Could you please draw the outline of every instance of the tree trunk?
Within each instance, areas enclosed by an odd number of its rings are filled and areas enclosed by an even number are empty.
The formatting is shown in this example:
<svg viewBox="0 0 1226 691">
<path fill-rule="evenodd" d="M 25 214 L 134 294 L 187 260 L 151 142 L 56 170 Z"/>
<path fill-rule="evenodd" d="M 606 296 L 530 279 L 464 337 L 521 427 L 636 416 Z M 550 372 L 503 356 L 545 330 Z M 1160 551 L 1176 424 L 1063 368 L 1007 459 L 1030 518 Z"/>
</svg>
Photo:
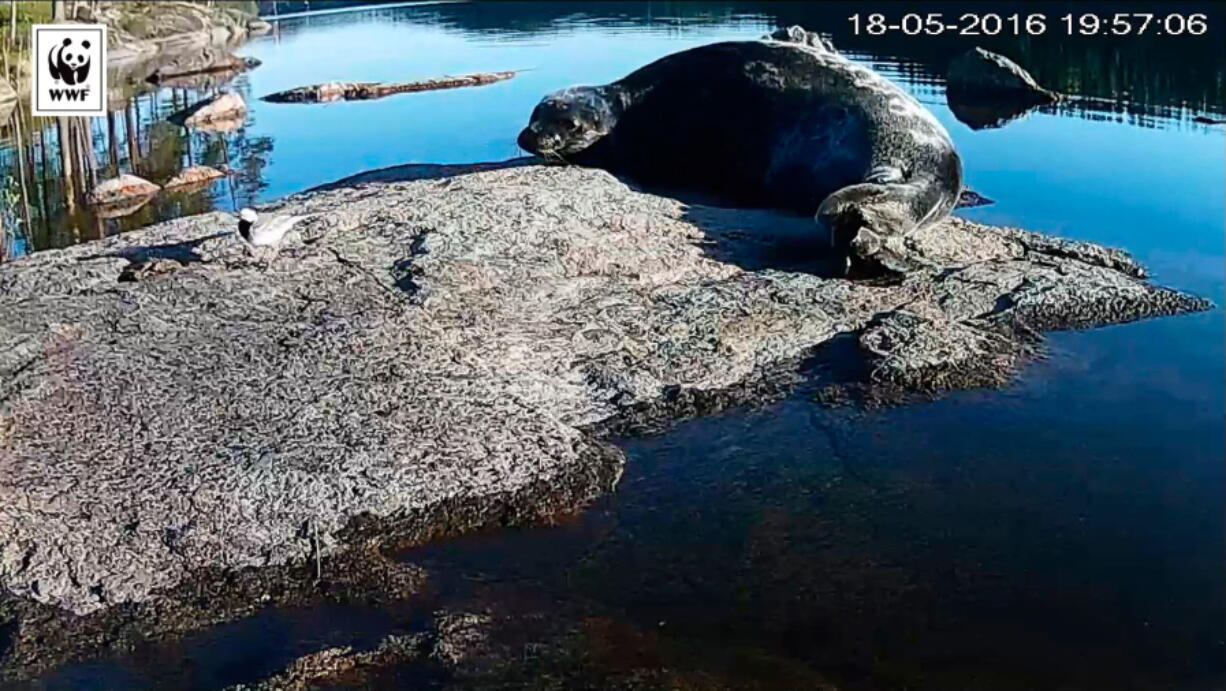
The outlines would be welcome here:
<svg viewBox="0 0 1226 691">
<path fill-rule="evenodd" d="M 115 115 L 113 111 L 108 110 L 107 115 L 107 135 L 110 172 L 114 177 L 120 174 L 119 156 Z"/>
<path fill-rule="evenodd" d="M 60 162 L 60 175 L 64 190 L 65 205 L 70 216 L 75 212 L 76 202 L 76 191 L 74 187 L 75 178 L 71 147 L 71 122 L 69 118 L 60 115 L 56 118 L 57 140 Z"/>
<path fill-rule="evenodd" d="M 43 215 L 43 225 L 49 236 L 50 232 L 51 215 L 49 204 L 47 185 L 48 181 L 47 177 L 49 165 L 47 157 L 46 126 L 38 130 L 41 168 L 42 172 L 38 177 L 38 185 L 41 207 Z"/>
<path fill-rule="evenodd" d="M 52 22 L 63 22 L 66 18 L 66 8 L 65 6 L 66 0 L 51 0 L 52 18 Z"/>
<path fill-rule="evenodd" d="M 135 119 L 133 113 L 133 106 L 130 102 L 125 108 L 125 131 L 128 147 L 129 171 L 138 175 L 140 154 L 138 145 Z"/>
</svg>

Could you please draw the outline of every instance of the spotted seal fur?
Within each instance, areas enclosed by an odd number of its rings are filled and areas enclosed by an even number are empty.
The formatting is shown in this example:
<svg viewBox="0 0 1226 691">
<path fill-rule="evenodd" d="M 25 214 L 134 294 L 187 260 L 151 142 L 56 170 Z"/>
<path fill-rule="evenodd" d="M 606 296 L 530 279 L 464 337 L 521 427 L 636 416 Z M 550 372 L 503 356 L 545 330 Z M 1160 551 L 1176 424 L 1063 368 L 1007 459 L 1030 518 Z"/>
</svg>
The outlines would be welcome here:
<svg viewBox="0 0 1226 691">
<path fill-rule="evenodd" d="M 553 160 L 606 169 L 647 186 L 690 188 L 714 194 L 734 204 L 783 208 L 811 214 L 855 275 L 910 269 L 901 240 L 916 229 L 943 219 L 957 204 L 962 186 L 962 163 L 945 128 L 918 102 L 885 77 L 836 53 L 828 42 L 797 27 L 777 31 L 761 40 L 714 43 L 666 56 L 608 85 L 572 87 L 546 96 L 533 111 L 517 142 L 525 150 Z"/>
</svg>

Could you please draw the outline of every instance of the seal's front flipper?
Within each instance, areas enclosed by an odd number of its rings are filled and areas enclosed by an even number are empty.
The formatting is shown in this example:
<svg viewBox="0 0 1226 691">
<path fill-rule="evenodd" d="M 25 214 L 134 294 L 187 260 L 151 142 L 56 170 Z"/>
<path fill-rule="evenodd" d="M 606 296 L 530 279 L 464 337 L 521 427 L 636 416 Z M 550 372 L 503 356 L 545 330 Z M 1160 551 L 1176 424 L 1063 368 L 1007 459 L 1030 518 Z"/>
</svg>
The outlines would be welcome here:
<svg viewBox="0 0 1226 691">
<path fill-rule="evenodd" d="M 908 257 L 903 239 L 917 228 L 941 217 L 948 212 L 953 202 L 938 195 L 933 199 L 932 187 L 914 183 L 884 183 L 869 182 L 849 186 L 834 192 L 821 203 L 815 217 L 816 223 L 827 236 L 836 255 L 845 257 L 849 275 L 860 277 L 890 273 L 904 273 L 917 267 Z"/>
</svg>

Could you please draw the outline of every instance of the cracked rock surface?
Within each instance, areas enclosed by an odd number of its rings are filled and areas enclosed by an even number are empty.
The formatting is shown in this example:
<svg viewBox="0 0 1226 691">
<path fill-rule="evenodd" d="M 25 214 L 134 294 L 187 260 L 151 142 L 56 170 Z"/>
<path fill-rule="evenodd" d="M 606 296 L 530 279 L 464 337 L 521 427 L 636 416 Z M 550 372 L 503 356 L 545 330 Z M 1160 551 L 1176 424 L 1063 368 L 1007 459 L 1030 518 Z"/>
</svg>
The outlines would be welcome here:
<svg viewBox="0 0 1226 691">
<path fill-rule="evenodd" d="M 428 536 L 444 505 L 477 514 L 497 502 L 501 520 L 549 513 L 539 489 L 552 488 L 571 503 L 608 491 L 618 477 L 620 455 L 590 430 L 637 407 L 664 404 L 679 391 L 728 391 L 764 371 L 792 364 L 843 333 L 859 339 L 866 385 L 922 392 L 1005 383 L 1032 349 L 1041 330 L 1084 327 L 1207 308 L 1205 300 L 1150 285 L 1140 267 L 1122 252 L 953 218 L 906 240 L 906 249 L 926 267 L 893 282 L 861 283 L 822 277 L 820 260 L 797 271 L 796 260 L 822 247 L 810 218 L 696 205 L 635 191 L 601 170 L 517 165 L 437 177 L 406 170 L 402 180 L 338 186 L 290 198 L 268 213 L 310 214 L 276 256 L 249 257 L 232 233 L 233 217 L 216 213 L 172 221 L 91 244 L 43 253 L 0 267 L 0 582 L 6 592 L 81 614 L 152 597 L 202 571 L 301 562 L 342 551 L 372 531 L 345 530 L 360 522 Z"/>
</svg>

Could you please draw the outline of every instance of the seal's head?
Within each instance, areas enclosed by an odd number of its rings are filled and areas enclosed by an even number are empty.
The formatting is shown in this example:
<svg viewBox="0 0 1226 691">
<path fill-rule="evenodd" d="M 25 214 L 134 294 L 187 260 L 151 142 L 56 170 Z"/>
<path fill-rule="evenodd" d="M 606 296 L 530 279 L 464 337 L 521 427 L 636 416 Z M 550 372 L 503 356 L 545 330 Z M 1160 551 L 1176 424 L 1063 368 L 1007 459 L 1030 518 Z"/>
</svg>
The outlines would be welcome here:
<svg viewBox="0 0 1226 691">
<path fill-rule="evenodd" d="M 611 103 L 601 89 L 593 87 L 572 87 L 551 94 L 543 99 L 532 112 L 528 126 L 520 133 L 517 142 L 520 147 L 531 153 L 546 157 L 561 157 L 585 150 L 611 130 L 615 122 L 615 116 Z"/>
</svg>

